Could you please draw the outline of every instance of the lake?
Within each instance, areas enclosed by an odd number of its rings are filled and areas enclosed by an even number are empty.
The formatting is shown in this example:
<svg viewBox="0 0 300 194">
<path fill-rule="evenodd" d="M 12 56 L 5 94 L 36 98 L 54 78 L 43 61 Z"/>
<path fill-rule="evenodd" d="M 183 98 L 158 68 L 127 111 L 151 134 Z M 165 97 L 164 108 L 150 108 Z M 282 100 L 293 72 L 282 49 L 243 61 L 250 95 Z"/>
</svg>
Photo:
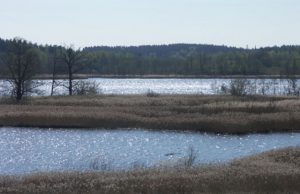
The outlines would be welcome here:
<svg viewBox="0 0 300 194">
<path fill-rule="evenodd" d="M 99 87 L 99 92 L 103 94 L 128 95 L 126 94 L 146 94 L 149 90 L 159 94 L 217 94 L 222 84 L 229 86 L 230 79 L 132 79 L 134 78 L 127 79 L 105 78 L 94 78 L 83 80 L 89 82 L 95 82 Z M 263 87 L 266 94 L 270 94 L 274 95 L 283 94 L 288 88 L 288 84 L 286 80 L 280 79 L 249 79 L 253 85 L 252 91 L 260 94 Z M 44 85 L 38 88 L 42 90 L 45 96 L 50 95 L 51 87 L 51 80 L 43 80 Z M 56 89 L 56 94 L 60 95 L 67 94 L 66 88 L 62 86 L 58 86 Z M 66 85 L 66 81 L 58 80 L 60 82 Z M 7 92 L 3 87 L 0 91 Z M 300 82 L 298 79 L 298 83 L 300 86 Z"/>
<path fill-rule="evenodd" d="M 154 166 L 159 166 L 163 164 L 174 164 L 179 160 L 187 156 L 189 148 L 193 148 L 197 154 L 196 164 L 222 163 L 235 159 L 273 149 L 283 148 L 290 146 L 300 146 L 300 133 L 253 134 L 241 136 L 235 135 L 225 135 L 185 132 L 164 131 L 160 132 L 137 129 L 131 130 L 127 129 L 113 130 L 103 130 L 57 129 L 20 128 L 0 127 L 0 175 L 23 174 L 35 172 L 64 171 L 116 170 L 127 169 L 131 169 L 137 166 L 149 167 Z"/>
</svg>

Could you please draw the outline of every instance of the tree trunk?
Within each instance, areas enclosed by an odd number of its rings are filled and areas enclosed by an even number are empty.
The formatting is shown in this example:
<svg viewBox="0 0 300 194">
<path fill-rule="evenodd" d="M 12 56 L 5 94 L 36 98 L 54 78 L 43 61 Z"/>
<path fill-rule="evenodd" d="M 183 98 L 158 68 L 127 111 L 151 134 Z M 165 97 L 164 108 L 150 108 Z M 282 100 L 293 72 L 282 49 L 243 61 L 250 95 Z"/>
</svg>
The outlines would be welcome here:
<svg viewBox="0 0 300 194">
<path fill-rule="evenodd" d="M 52 79 L 51 92 L 51 96 L 53 96 L 54 92 L 55 82 L 56 68 L 56 56 L 57 58 L 56 54 L 56 52 L 53 59 L 53 64 L 52 75 Z"/>
<path fill-rule="evenodd" d="M 20 83 L 17 84 L 16 93 L 16 101 L 19 102 L 21 101 L 23 96 L 22 92 L 22 88 Z"/>
<path fill-rule="evenodd" d="M 73 94 L 73 78 L 72 69 L 73 68 L 69 67 L 69 89 L 68 87 L 69 91 L 69 95 L 72 96 Z"/>
</svg>

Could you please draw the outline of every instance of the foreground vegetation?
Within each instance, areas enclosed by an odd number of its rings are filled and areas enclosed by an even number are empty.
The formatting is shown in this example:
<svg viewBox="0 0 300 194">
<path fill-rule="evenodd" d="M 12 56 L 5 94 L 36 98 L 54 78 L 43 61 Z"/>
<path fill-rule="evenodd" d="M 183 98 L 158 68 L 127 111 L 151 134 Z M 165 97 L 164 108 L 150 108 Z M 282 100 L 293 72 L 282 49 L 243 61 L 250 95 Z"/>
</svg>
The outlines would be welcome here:
<svg viewBox="0 0 300 194">
<path fill-rule="evenodd" d="M 103 128 L 140 128 L 160 130 L 162 129 L 179 130 L 191 130 L 200 132 L 229 133 L 241 134 L 255 132 L 275 132 L 300 131 L 300 102 L 298 97 L 277 97 L 247 96 L 243 97 L 221 96 L 177 95 L 171 95 L 161 96 L 151 92 L 147 96 L 138 95 L 134 96 L 109 96 L 105 95 L 95 96 L 80 96 L 38 97 L 29 99 L 21 104 L 16 105 L 8 99 L 2 99 L 0 102 L 0 126 L 46 127 Z"/>
<path fill-rule="evenodd" d="M 126 172 L 101 172 L 79 173 L 50 173 L 29 175 L 22 177 L 0 177 L 0 193 L 99 193 L 107 193 L 114 194 L 129 193 L 133 194 L 138 193 L 152 193 L 177 194 L 190 193 L 300 193 L 300 147 L 292 148 L 276 151 L 272 151 L 255 156 L 238 160 L 226 165 L 188 168 L 168 169 L 154 169 L 138 170 Z"/>
</svg>

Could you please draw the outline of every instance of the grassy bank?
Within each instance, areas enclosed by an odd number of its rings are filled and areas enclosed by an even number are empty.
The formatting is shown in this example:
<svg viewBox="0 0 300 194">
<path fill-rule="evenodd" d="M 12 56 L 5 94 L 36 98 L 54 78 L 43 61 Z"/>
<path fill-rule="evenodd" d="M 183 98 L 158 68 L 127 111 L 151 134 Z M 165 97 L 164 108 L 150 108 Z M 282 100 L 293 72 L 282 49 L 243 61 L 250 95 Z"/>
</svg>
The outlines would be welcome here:
<svg viewBox="0 0 300 194">
<path fill-rule="evenodd" d="M 103 128 L 138 128 L 153 129 L 190 130 L 202 132 L 227 133 L 275 132 L 296 131 L 300 131 L 300 99 L 292 97 L 241 97 L 219 96 L 190 96 L 179 95 L 177 96 L 160 96 L 156 97 L 138 96 L 106 96 L 84 97 L 77 96 L 71 97 L 44 97 L 32 98 L 22 105 L 16 105 L 6 100 L 0 101 L 0 126 L 50 127 Z"/>
<path fill-rule="evenodd" d="M 226 165 L 220 166 L 214 166 L 198 167 L 186 169 L 159 169 L 137 170 L 129 172 L 112 172 L 78 173 L 61 173 L 39 174 L 30 175 L 23 177 L 0 177 L 0 193 L 107 193 L 114 194 L 129 193 L 133 194 L 138 193 L 145 193 L 152 194 L 161 193 L 165 194 L 202 193 L 300 193 L 300 148 L 290 148 L 277 151 L 272 151 L 255 156 L 238 160 Z"/>
</svg>

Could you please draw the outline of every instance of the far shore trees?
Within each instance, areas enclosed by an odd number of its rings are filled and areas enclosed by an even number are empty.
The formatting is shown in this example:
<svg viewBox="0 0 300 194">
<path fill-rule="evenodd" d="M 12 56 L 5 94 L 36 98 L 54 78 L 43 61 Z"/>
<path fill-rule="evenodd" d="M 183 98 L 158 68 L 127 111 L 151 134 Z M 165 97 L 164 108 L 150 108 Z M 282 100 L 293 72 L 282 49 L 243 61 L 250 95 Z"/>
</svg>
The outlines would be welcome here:
<svg viewBox="0 0 300 194">
<path fill-rule="evenodd" d="M 129 76 L 145 75 L 176 76 L 194 76 L 212 77 L 236 75 L 243 76 L 248 76 L 265 75 L 278 77 L 293 74 L 299 79 L 300 73 L 300 46 L 294 46 L 268 47 L 256 49 L 247 49 L 231 47 L 210 45 L 186 44 L 173 44 L 171 45 L 135 46 L 124 47 L 120 46 L 112 47 L 105 46 L 87 47 L 80 49 L 80 53 L 85 53 L 85 67 L 76 72 L 82 74 L 108 75 Z M 39 50 L 39 53 L 45 56 L 53 56 L 55 49 L 67 51 L 69 46 L 65 47 L 54 45 L 43 45 L 33 44 L 32 46 Z M 38 74 L 52 74 L 53 70 L 52 66 L 47 59 L 42 57 Z M 9 52 L 9 48 L 13 40 L 5 40 L 0 38 L 0 55 Z M 57 75 L 62 75 L 68 72 L 61 64 L 61 59 L 55 70 Z M 0 70 L 6 65 L 0 64 Z"/>
<path fill-rule="evenodd" d="M 35 83 L 33 83 L 32 78 L 36 74 L 40 60 L 38 50 L 25 40 L 20 38 L 14 38 L 11 42 L 9 50 L 6 54 L 2 56 L 2 62 L 6 67 L 5 71 L 7 74 L 6 76 L 8 81 L 11 86 L 9 89 L 12 96 L 19 103 L 23 98 L 25 96 L 36 91 L 36 90 L 39 85 Z"/>
</svg>

